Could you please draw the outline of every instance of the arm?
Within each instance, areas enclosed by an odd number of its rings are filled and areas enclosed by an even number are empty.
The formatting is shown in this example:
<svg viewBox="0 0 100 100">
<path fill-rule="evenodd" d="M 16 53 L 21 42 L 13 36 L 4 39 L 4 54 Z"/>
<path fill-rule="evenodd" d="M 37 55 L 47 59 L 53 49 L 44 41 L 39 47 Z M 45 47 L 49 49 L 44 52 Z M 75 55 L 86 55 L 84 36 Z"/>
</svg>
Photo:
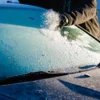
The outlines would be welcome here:
<svg viewBox="0 0 100 100">
<path fill-rule="evenodd" d="M 85 22 L 93 18 L 96 14 L 96 0 L 79 0 L 78 4 L 79 3 L 80 4 L 80 8 L 78 8 L 74 10 L 70 11 L 72 12 L 66 13 L 64 15 L 67 19 L 68 17 L 68 24 L 67 22 L 65 23 L 69 26 L 70 25 L 77 25 Z"/>
</svg>

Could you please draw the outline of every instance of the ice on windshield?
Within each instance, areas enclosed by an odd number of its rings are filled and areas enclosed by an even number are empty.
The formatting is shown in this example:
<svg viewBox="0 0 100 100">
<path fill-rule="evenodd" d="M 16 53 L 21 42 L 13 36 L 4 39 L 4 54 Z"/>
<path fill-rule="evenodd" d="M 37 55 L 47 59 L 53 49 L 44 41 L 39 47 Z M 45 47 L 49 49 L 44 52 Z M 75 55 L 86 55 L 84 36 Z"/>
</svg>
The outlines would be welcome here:
<svg viewBox="0 0 100 100">
<path fill-rule="evenodd" d="M 88 65 L 94 65 L 100 62 L 100 44 L 89 36 L 86 33 L 74 26 L 68 27 L 66 27 L 61 31 L 56 30 L 56 31 L 41 27 L 43 23 L 43 17 L 41 17 L 43 14 L 45 10 L 31 9 L 19 9 L 9 8 L 2 7 L 4 8 L 0 8 L 0 78 L 4 78 L 10 76 L 29 73 L 29 72 L 44 71 L 60 69 L 64 70 L 65 68 L 72 67 L 76 67 Z"/>
</svg>

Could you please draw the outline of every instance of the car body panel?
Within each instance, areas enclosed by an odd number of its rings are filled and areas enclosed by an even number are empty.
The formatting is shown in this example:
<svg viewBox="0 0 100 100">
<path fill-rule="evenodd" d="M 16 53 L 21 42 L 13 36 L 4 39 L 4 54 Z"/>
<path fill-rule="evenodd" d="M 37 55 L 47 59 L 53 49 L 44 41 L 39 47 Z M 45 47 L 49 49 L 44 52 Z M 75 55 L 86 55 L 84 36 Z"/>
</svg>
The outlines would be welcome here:
<svg viewBox="0 0 100 100">
<path fill-rule="evenodd" d="M 100 84 L 99 86 L 100 78 L 100 69 L 97 69 L 90 71 L 76 74 L 63 76 L 58 77 L 54 78 L 45 79 L 31 82 L 23 83 L 19 84 L 15 84 L 6 86 L 0 86 L 0 94 L 7 96 L 16 100 L 29 100 L 27 99 L 34 100 L 66 100 L 74 100 L 72 99 L 79 100 L 100 100 Z M 91 77 L 85 77 L 87 73 Z"/>
</svg>

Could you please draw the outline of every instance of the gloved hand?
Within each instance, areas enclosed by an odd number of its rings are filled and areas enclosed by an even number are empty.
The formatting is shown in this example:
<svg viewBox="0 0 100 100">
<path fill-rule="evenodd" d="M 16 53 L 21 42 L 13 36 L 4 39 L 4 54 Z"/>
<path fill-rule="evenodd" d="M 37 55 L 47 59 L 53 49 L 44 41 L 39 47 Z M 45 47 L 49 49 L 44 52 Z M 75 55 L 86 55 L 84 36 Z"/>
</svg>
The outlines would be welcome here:
<svg viewBox="0 0 100 100">
<path fill-rule="evenodd" d="M 60 20 L 58 28 L 62 29 L 62 28 L 68 24 L 68 19 L 65 14 L 62 14 L 59 16 Z"/>
</svg>

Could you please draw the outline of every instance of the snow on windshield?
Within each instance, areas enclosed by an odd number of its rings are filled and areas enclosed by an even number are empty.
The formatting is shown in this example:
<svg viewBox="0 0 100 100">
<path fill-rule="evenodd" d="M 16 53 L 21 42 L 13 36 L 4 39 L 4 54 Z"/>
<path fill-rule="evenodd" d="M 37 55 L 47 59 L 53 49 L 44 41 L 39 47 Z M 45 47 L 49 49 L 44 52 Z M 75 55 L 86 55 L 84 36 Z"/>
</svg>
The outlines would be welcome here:
<svg viewBox="0 0 100 100">
<path fill-rule="evenodd" d="M 59 31 L 55 31 L 50 29 L 44 28 L 39 28 L 41 20 L 41 16 L 42 10 L 44 13 L 44 10 L 36 9 L 32 10 L 28 9 L 29 10 L 21 9 L 14 9 L 2 8 L 0 11 L 1 15 L 0 16 L 0 43 L 0 78 L 1 76 L 3 77 L 21 74 L 30 73 L 28 72 L 43 71 L 52 70 L 61 68 L 62 69 L 66 68 L 71 67 L 81 66 L 89 64 L 96 64 L 100 62 L 100 50 L 97 42 L 93 42 L 93 38 L 88 38 L 85 33 L 81 33 L 85 35 L 78 34 L 80 38 L 76 36 L 72 36 L 68 35 L 68 39 L 66 36 L 61 36 L 61 32 Z M 76 27 L 71 27 L 71 33 L 77 33 L 78 31 L 74 29 Z M 68 30 L 70 30 L 65 28 L 67 33 Z M 55 21 L 57 17 L 57 15 L 56 14 Z M 72 39 L 74 41 L 68 41 Z M 84 45 L 84 44 L 88 44 L 89 45 Z M 52 27 L 51 22 L 50 24 Z M 49 21 L 50 22 L 50 18 Z"/>
</svg>

